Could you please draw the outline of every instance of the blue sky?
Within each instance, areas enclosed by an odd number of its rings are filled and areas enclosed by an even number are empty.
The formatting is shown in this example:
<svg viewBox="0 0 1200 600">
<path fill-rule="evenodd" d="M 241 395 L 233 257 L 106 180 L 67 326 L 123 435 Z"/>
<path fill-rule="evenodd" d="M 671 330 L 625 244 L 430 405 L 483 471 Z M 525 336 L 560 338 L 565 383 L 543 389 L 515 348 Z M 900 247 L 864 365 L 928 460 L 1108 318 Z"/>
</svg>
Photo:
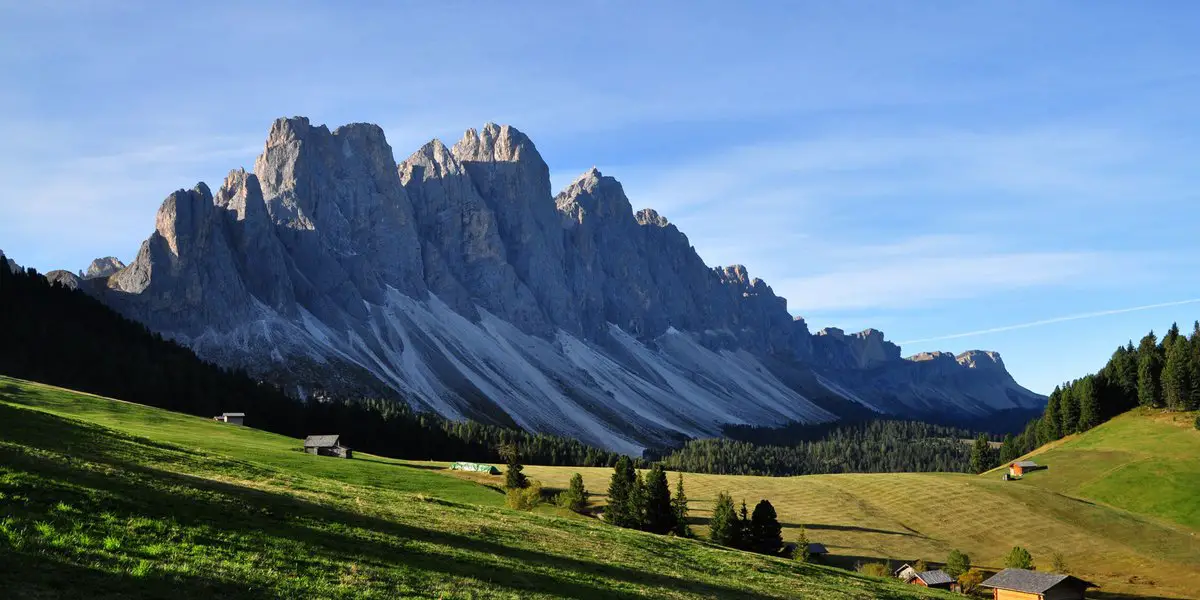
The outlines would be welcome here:
<svg viewBox="0 0 1200 600">
<path fill-rule="evenodd" d="M 28 3 L 0 0 L 0 248 L 37 269 L 82 268 L 95 256 L 133 257 L 166 194 L 202 180 L 216 186 L 231 168 L 252 166 L 273 118 L 300 114 L 331 126 L 365 120 L 383 126 L 399 160 L 434 136 L 453 143 L 465 129 L 491 121 L 513 124 L 533 137 L 560 187 L 593 164 L 622 181 L 635 207 L 654 207 L 684 230 L 708 263 L 742 263 L 773 286 L 812 327 L 881 328 L 909 354 L 924 350 L 998 349 L 1018 381 L 1039 392 L 1100 367 L 1117 343 L 1200 317 L 1200 302 L 1161 306 L 1200 298 L 1197 162 L 1200 141 L 1200 4 L 1189 2 L 848 2 L 739 4 L 714 2 L 316 3 L 174 3 L 109 1 Z M 1007 330 L 953 336 L 1082 315 L 1088 316 Z"/>
</svg>

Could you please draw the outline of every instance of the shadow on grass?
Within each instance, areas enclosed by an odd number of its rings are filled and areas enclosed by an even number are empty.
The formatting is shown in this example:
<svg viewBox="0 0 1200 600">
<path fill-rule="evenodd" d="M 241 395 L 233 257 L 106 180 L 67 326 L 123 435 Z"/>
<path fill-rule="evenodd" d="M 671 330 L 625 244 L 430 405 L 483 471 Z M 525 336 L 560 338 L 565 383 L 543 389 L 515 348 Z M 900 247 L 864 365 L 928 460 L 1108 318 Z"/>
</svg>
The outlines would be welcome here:
<svg viewBox="0 0 1200 600">
<path fill-rule="evenodd" d="M 905 532 L 864 527 L 843 525 L 815 524 L 801 524 L 783 523 L 783 527 L 790 527 L 794 528 L 802 525 L 807 531 L 837 531 L 869 533 L 904 536 L 929 539 L 927 537 L 918 533 L 906 531 Z"/>
<path fill-rule="evenodd" d="M 406 464 L 383 460 L 366 456 L 359 454 L 355 454 L 353 461 L 367 462 L 381 464 L 398 468 L 440 471 L 448 470 L 442 466 L 432 465 Z"/>
<path fill-rule="evenodd" d="M 762 600 L 775 597 L 665 573 L 658 573 L 513 546 L 490 539 L 484 523 L 478 536 L 469 536 L 399 523 L 299 499 L 291 494 L 262 491 L 194 476 L 166 472 L 142 465 L 176 461 L 175 451 L 142 444 L 140 438 L 124 439 L 103 427 L 66 421 L 56 416 L 0 405 L 0 439 L 30 448 L 58 452 L 111 467 L 106 474 L 76 463 L 47 458 L 9 446 L 0 446 L 0 464 L 43 477 L 47 484 L 19 490 L 26 498 L 23 516 L 35 519 L 48 514 L 59 501 L 82 507 L 87 514 L 109 513 L 119 518 L 141 517 L 199 529 L 202 541 L 235 560 L 265 551 L 273 538 L 302 543 L 305 551 L 287 564 L 289 575 L 327 580 L 338 566 L 352 563 L 399 571 L 393 577 L 413 586 L 425 581 L 413 570 L 482 582 L 520 592 L 538 592 L 573 598 L 653 597 L 684 591 L 705 597 L 723 597 Z M 173 597 L 212 597 L 216 587 L 222 597 L 261 597 L 274 580 L 229 582 L 215 577 L 186 579 L 173 582 Z M 132 597 L 153 597 L 142 592 L 145 580 L 113 574 L 115 589 L 125 590 Z M 23 560 L 46 561 L 29 585 L 49 585 L 50 579 L 60 579 L 50 557 L 41 555 Z M 655 546 L 647 550 L 672 551 L 660 539 L 648 536 L 628 539 L 629 544 Z M 227 464 L 217 459 L 199 467 Z M 629 583 L 645 589 L 628 590 Z M 414 546 L 413 541 L 435 546 Z"/>
<path fill-rule="evenodd" d="M 179 575 L 148 574 L 137 577 L 127 573 L 115 573 L 88 566 L 70 563 L 50 554 L 31 554 L 9 553 L 6 559 L 4 569 L 0 570 L 0 589 L 5 591 L 4 598 L 52 599 L 83 598 L 90 600 L 124 600 L 131 597 L 130 588 L 136 588 L 136 597 L 165 599 L 180 597 L 181 591 L 189 597 L 230 598 L 244 597 L 248 593 L 266 594 L 265 590 L 248 588 L 245 584 L 236 584 L 209 578 Z M 30 577 L 36 571 L 46 571 L 54 576 L 46 578 Z"/>
</svg>

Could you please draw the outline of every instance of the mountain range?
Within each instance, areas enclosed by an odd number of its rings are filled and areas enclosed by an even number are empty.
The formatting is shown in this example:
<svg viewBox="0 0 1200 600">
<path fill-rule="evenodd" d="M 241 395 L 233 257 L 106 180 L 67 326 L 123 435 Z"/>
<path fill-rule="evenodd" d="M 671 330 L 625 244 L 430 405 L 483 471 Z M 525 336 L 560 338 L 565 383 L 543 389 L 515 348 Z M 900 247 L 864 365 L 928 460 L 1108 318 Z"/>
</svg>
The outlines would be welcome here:
<svg viewBox="0 0 1200 600">
<path fill-rule="evenodd" d="M 299 117 L 275 120 L 252 172 L 233 170 L 215 193 L 204 183 L 169 194 L 157 213 L 154 230 L 128 265 L 112 257 L 95 260 L 84 272 L 52 271 L 47 278 L 91 294 L 122 314 L 218 363 L 279 384 L 300 397 L 367 396 L 392 398 L 447 416 L 570 436 L 629 454 L 689 437 L 720 435 L 724 424 L 772 425 L 825 422 L 861 412 L 941 420 L 978 419 L 1003 411 L 1041 408 L 1046 399 L 1018 385 L 995 352 L 923 353 L 907 358 L 876 329 L 851 334 L 832 328 L 811 332 L 805 321 L 788 313 L 787 301 L 740 265 L 709 268 L 677 227 L 650 208 L 635 212 L 619 181 L 592 168 L 554 195 L 547 166 L 530 139 L 513 127 L 490 124 L 469 131 L 451 148 L 434 139 L 398 164 L 380 127 L 359 122 L 331 130 Z"/>
</svg>

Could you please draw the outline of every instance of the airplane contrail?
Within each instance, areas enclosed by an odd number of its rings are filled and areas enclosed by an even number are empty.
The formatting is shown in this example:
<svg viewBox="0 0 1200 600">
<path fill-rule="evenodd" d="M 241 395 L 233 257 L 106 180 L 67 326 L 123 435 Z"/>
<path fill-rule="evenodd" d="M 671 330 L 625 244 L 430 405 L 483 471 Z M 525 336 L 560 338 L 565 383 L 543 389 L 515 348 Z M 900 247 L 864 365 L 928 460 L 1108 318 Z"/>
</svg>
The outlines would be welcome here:
<svg viewBox="0 0 1200 600">
<path fill-rule="evenodd" d="M 1085 313 L 1046 319 L 1024 323 L 974 331 L 920 339 L 898 342 L 901 345 L 962 338 L 1028 328 L 1057 323 L 1154 309 L 1189 304 L 1200 303 L 1199 298 L 1125 308 Z"/>
</svg>

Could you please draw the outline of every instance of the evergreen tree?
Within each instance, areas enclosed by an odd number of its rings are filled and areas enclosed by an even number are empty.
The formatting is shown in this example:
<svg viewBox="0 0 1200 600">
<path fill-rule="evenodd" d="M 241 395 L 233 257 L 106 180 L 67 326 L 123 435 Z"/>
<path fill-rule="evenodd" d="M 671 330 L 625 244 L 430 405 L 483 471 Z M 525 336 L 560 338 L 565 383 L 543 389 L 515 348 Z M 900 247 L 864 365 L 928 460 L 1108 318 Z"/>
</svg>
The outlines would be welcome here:
<svg viewBox="0 0 1200 600">
<path fill-rule="evenodd" d="M 1163 399 L 1167 407 L 1173 410 L 1187 410 L 1191 404 L 1192 387 L 1190 357 L 1189 347 L 1186 338 L 1176 335 L 1166 348 L 1166 360 L 1162 372 Z"/>
<path fill-rule="evenodd" d="M 1016 438 L 1011 434 L 1007 434 L 1004 439 L 1000 451 L 1000 464 L 1008 464 L 1022 454 L 1017 447 Z"/>
<path fill-rule="evenodd" d="M 687 497 L 684 491 L 682 472 L 677 475 L 677 483 L 674 496 L 671 500 L 674 519 L 674 531 L 677 536 L 684 537 L 691 537 L 692 533 L 689 525 L 687 519 L 688 512 Z"/>
<path fill-rule="evenodd" d="M 621 456 L 617 461 L 612 475 L 608 492 L 608 502 L 605 512 L 605 519 L 608 523 L 621 527 L 633 527 L 635 522 L 634 516 L 629 513 L 630 500 L 636 480 L 636 474 L 631 461 L 628 456 Z"/>
<path fill-rule="evenodd" d="M 647 501 L 647 489 L 642 472 L 635 472 L 635 477 L 627 502 L 625 513 L 629 520 L 628 528 L 646 530 Z"/>
<path fill-rule="evenodd" d="M 1059 405 L 1062 392 L 1060 388 L 1056 386 L 1049 397 L 1048 401 L 1039 425 L 1039 446 L 1056 440 L 1062 437 L 1060 429 L 1059 410 Z"/>
<path fill-rule="evenodd" d="M 972 472 L 978 474 L 986 471 L 993 467 L 992 453 L 988 438 L 985 434 L 980 434 L 976 439 L 972 448 L 970 463 Z"/>
<path fill-rule="evenodd" d="M 1164 336 L 1161 343 L 1161 347 L 1164 353 L 1168 348 L 1174 344 L 1181 334 L 1179 327 L 1177 323 L 1172 323 L 1172 325 Z"/>
<path fill-rule="evenodd" d="M 527 477 L 523 474 L 523 467 L 520 463 L 520 452 L 518 446 L 513 443 L 506 443 L 501 446 L 500 452 L 507 462 L 505 486 L 507 490 L 520 489 L 525 489 L 528 485 Z"/>
<path fill-rule="evenodd" d="M 1138 364 L 1137 353 L 1131 342 L 1125 347 L 1119 347 L 1110 360 L 1112 367 L 1112 380 L 1124 398 L 1136 398 L 1138 393 Z"/>
<path fill-rule="evenodd" d="M 749 549 L 750 535 L 750 521 L 748 508 L 744 497 L 739 511 L 737 540 L 735 547 L 743 549 Z"/>
<path fill-rule="evenodd" d="M 1189 404 L 1192 409 L 1196 409 L 1200 408 L 1200 321 L 1196 321 L 1194 325 L 1193 331 L 1188 343 L 1189 349 L 1189 361 L 1192 386 L 1190 393 Z"/>
<path fill-rule="evenodd" d="M 748 548 L 757 553 L 772 555 L 778 554 L 783 543 L 782 534 L 782 529 L 775 510 L 769 501 L 763 499 L 756 506 L 750 519 Z"/>
<path fill-rule="evenodd" d="M 729 547 L 734 547 L 740 542 L 740 525 L 731 496 L 725 492 L 719 492 L 710 522 L 710 540 L 714 543 Z"/>
<path fill-rule="evenodd" d="M 1147 407 L 1157 407 L 1162 405 L 1160 380 L 1162 365 L 1155 334 L 1151 331 L 1148 335 L 1143 338 L 1138 348 L 1138 400 L 1141 405 Z"/>
<path fill-rule="evenodd" d="M 661 534 L 665 534 L 675 529 L 677 520 L 675 515 L 666 474 L 661 464 L 655 464 L 650 471 L 646 479 L 645 520 L 645 531 Z"/>
<path fill-rule="evenodd" d="M 575 473 L 570 480 L 568 489 L 559 496 L 558 501 L 559 506 L 578 513 L 583 513 L 586 508 L 589 494 L 584 486 L 583 478 L 580 473 Z"/>
<path fill-rule="evenodd" d="M 971 564 L 970 557 L 966 554 L 956 549 L 951 551 L 946 560 L 945 566 L 943 569 L 947 574 L 956 579 L 961 575 L 967 572 L 971 569 Z"/>
<path fill-rule="evenodd" d="M 1033 560 L 1031 554 L 1024 548 L 1018 546 L 1011 549 L 1004 557 L 1004 564 L 1006 568 L 1020 569 L 1024 569 L 1028 570 L 1033 568 Z"/>
<path fill-rule="evenodd" d="M 1097 383 L 1105 380 L 1100 376 L 1088 376 L 1080 380 L 1076 394 L 1079 400 L 1079 407 L 1080 413 L 1078 430 L 1082 432 L 1091 429 L 1102 422 L 1100 403 L 1100 396 Z"/>
<path fill-rule="evenodd" d="M 809 562 L 811 555 L 809 549 L 809 541 L 807 536 L 805 527 L 801 524 L 798 528 L 798 535 L 795 550 L 793 554 L 793 559 L 802 562 Z"/>
<path fill-rule="evenodd" d="M 1060 435 L 1065 437 L 1076 432 L 1078 428 L 1080 408 L 1076 393 L 1073 385 L 1069 384 L 1063 386 L 1059 405 L 1060 431 Z"/>
</svg>

